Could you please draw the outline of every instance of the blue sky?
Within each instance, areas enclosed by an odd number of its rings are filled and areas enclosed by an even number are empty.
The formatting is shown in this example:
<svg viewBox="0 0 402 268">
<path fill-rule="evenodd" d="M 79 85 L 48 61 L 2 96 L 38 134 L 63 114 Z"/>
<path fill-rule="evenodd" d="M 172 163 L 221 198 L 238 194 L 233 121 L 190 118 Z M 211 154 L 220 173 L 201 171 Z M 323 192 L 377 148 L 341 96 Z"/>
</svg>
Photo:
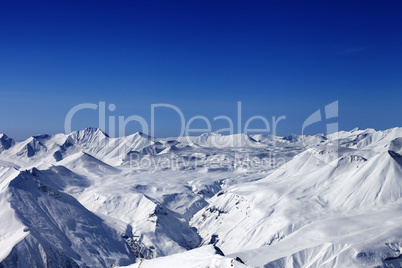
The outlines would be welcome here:
<svg viewBox="0 0 402 268">
<path fill-rule="evenodd" d="M 116 104 L 117 109 L 107 116 L 122 116 L 139 115 L 149 120 L 151 103 L 169 103 L 180 108 L 187 118 L 196 115 L 202 115 L 210 119 L 219 115 L 228 115 L 235 121 L 237 102 L 242 101 L 243 119 L 257 114 L 268 118 L 286 115 L 287 119 L 278 124 L 278 135 L 300 133 L 303 121 L 313 112 L 339 99 L 339 129 L 349 130 L 355 127 L 382 129 L 401 126 L 402 72 L 402 1 L 226 1 L 0 1 L 0 131 L 19 140 L 40 133 L 56 133 L 64 131 L 64 119 L 69 109 L 82 102 Z M 161 109 L 156 116 L 156 136 L 173 136 L 178 134 L 179 121 L 176 112 Z M 86 111 L 74 116 L 73 128 L 98 127 L 97 114 L 93 111 Z M 228 126 L 222 122 L 213 124 L 213 130 Z M 139 130 L 139 126 L 133 123 L 128 127 L 128 132 Z M 318 125 L 310 131 L 323 132 L 325 125 Z"/>
</svg>

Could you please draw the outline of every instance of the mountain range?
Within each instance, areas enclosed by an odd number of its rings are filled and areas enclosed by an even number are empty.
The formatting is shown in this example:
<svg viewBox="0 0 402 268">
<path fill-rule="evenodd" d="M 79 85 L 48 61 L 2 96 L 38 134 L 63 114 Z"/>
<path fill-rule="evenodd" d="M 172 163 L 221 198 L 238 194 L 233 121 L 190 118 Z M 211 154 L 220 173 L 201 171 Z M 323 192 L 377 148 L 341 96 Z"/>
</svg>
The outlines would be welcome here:
<svg viewBox="0 0 402 268">
<path fill-rule="evenodd" d="M 208 133 L 195 137 L 154 138 L 140 132 L 126 137 L 112 138 L 98 128 L 89 128 L 69 134 L 39 135 L 18 142 L 0 133 L 0 267 L 109 267 L 114 266 L 145 267 L 401 267 L 402 257 L 402 127 L 379 131 L 373 129 L 344 131 L 328 135 L 319 134 L 310 136 L 292 135 L 287 137 L 242 134 L 226 135 Z"/>
</svg>

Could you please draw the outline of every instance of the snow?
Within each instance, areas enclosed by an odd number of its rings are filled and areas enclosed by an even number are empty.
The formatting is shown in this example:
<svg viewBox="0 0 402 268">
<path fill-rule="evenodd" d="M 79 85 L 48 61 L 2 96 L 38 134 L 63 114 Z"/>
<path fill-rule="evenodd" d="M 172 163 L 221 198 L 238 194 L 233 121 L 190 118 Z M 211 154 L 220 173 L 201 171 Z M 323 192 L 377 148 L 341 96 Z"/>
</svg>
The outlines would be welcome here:
<svg viewBox="0 0 402 268">
<path fill-rule="evenodd" d="M 14 216 L 9 215 L 9 209 L 1 214 L 1 222 L 7 222 L 7 225 L 18 230 L 7 230 L 11 236 L 4 235 L 2 241 L 9 245 L 14 245 L 10 253 L 2 261 L 3 267 L 22 267 L 35 264 L 43 263 L 44 267 L 48 263 L 61 266 L 72 264 L 82 266 L 109 266 L 113 264 L 128 264 L 136 259 L 130 253 L 121 236 L 114 230 L 109 227 L 97 216 L 86 209 L 76 200 L 71 196 L 62 192 L 63 188 L 59 186 L 61 179 L 52 170 L 42 171 L 33 168 L 32 170 L 19 172 L 16 177 L 9 175 L 9 185 L 7 190 L 8 198 L 3 199 L 4 206 L 13 208 Z M 14 219 L 17 223 L 10 222 L 10 218 Z M 56 177 L 59 180 L 53 181 Z M 21 233 L 22 224 L 24 227 Z"/>
<path fill-rule="evenodd" d="M 233 267 L 238 268 L 244 268 L 249 267 L 231 258 L 227 258 L 216 253 L 216 249 L 212 246 L 205 246 L 200 248 L 188 251 L 184 253 L 172 255 L 167 257 L 163 257 L 151 260 L 146 260 L 136 264 L 128 266 L 127 268 L 155 268 L 159 267 L 174 268 L 196 268 L 200 267 L 221 268 L 229 268 Z"/>
<path fill-rule="evenodd" d="M 305 136 L 293 135 L 285 137 L 240 134 L 228 135 L 209 133 L 196 137 L 158 139 L 139 133 L 120 138 L 112 138 L 98 129 L 90 128 L 69 134 L 39 135 L 18 143 L 4 135 L 0 134 L 0 264 L 4 267 L 46 266 L 51 262 L 61 266 L 92 266 L 129 265 L 133 267 L 232 267 L 247 267 L 234 259 L 239 258 L 249 267 L 355 267 L 378 266 L 401 267 L 402 231 L 400 225 L 402 214 L 402 127 L 378 132 L 374 129 L 343 131 L 326 136 L 321 135 Z M 217 254 L 218 247 L 226 256 Z M 257 163 L 253 159 L 266 161 Z"/>
<path fill-rule="evenodd" d="M 12 208 L 10 204 L 7 200 L 9 199 L 10 195 L 7 191 L 7 181 L 2 180 L 0 186 L 0 219 L 4 219 L 0 221 L 0 249 L 1 247 L 0 256 L 1 260 L 7 257 L 13 248 L 15 244 L 22 240 L 27 234 L 24 230 L 25 226 L 17 220 L 16 212 Z M 10 176 L 14 176 L 19 172 L 11 168 L 0 167 L 0 171 L 1 177 Z"/>
<path fill-rule="evenodd" d="M 7 150 L 16 143 L 15 142 L 15 141 L 4 134 L 0 134 L 0 153 L 5 150 Z"/>
</svg>

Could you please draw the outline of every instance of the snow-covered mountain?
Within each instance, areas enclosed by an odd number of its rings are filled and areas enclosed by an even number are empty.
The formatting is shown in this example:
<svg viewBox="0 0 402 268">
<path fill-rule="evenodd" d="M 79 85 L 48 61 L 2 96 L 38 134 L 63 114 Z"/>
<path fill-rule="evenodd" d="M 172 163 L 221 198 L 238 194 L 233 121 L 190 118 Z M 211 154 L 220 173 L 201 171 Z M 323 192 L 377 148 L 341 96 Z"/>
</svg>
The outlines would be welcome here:
<svg viewBox="0 0 402 268">
<path fill-rule="evenodd" d="M 8 150 L 9 148 L 15 144 L 15 141 L 7 136 L 8 135 L 2 134 L 0 134 L 0 152 L 5 151 L 3 150 Z"/>
<path fill-rule="evenodd" d="M 114 139 L 95 127 L 70 134 L 37 135 L 19 143 L 0 133 L 0 267 L 109 267 L 113 265 L 131 265 L 135 267 L 383 267 L 401 267 L 402 254 L 402 127 L 379 132 L 372 129 L 343 131 L 326 136 L 322 135 L 307 136 L 293 135 L 285 137 L 237 134 L 228 136 L 210 133 L 195 137 L 157 139 L 141 133 Z"/>
</svg>

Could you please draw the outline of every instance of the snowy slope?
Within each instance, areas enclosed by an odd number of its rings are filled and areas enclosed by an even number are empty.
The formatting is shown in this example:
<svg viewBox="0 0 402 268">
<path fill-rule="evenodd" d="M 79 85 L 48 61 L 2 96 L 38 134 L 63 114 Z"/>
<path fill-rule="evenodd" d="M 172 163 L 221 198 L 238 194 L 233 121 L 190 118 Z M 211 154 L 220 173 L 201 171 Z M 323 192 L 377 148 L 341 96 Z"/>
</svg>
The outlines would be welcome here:
<svg viewBox="0 0 402 268">
<path fill-rule="evenodd" d="M 163 257 L 152 260 L 145 260 L 133 265 L 128 266 L 127 268 L 156 268 L 160 267 L 171 268 L 197 268 L 201 267 L 220 268 L 247 268 L 247 266 L 235 259 L 225 257 L 220 254 L 222 254 L 219 249 L 216 249 L 212 246 L 207 246 L 188 251 L 184 253 L 177 254 L 166 257 Z"/>
<path fill-rule="evenodd" d="M 1 216 L 1 223 L 8 223 L 8 228 L 18 228 L 13 230 L 6 230 L 10 233 L 16 233 L 9 237 L 3 237 L 2 242 L 8 246 L 14 245 L 11 250 L 4 251 L 6 257 L 1 260 L 2 267 L 26 267 L 30 266 L 45 267 L 51 266 L 74 267 L 107 266 L 114 264 L 127 264 L 135 260 L 125 244 L 123 238 L 114 230 L 110 228 L 97 216 L 86 209 L 73 197 L 61 191 L 67 183 L 71 185 L 86 183 L 82 181 L 76 181 L 67 174 L 57 174 L 66 172 L 56 167 L 51 170 L 41 171 L 35 169 L 19 172 L 12 172 L 4 179 L 3 184 L 7 184 L 2 190 L 2 201 L 7 209 Z"/>
<path fill-rule="evenodd" d="M 328 265 L 328 267 L 345 266 L 383 265 L 385 259 L 399 257 L 400 231 L 399 225 L 402 206 L 401 202 L 402 190 L 402 160 L 399 153 L 401 148 L 400 139 L 395 137 L 402 134 L 401 130 L 397 129 L 376 136 L 377 144 L 373 142 L 372 136 L 363 151 L 340 147 L 339 154 L 333 155 L 324 150 L 307 150 L 295 157 L 283 167 L 258 182 L 240 184 L 230 187 L 226 192 L 214 197 L 209 206 L 197 213 L 191 222 L 198 230 L 206 243 L 215 235 L 216 244 L 225 252 L 240 255 L 249 264 L 259 266 L 271 264 L 280 267 Z M 352 136 L 349 142 L 359 138 Z M 388 223 L 384 223 L 384 219 L 390 219 Z M 248 252 L 241 255 L 241 251 Z"/>
</svg>

